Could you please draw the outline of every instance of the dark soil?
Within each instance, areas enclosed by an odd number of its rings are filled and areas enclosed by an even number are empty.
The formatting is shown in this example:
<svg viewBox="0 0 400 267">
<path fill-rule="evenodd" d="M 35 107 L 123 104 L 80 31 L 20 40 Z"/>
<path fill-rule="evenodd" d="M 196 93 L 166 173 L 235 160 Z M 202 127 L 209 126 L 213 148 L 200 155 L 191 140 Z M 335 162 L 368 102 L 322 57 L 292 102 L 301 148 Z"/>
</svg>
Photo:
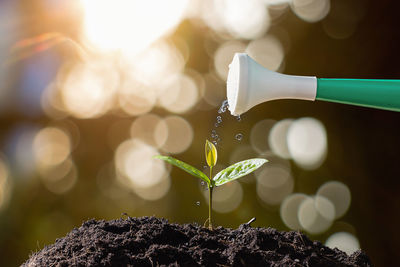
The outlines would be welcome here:
<svg viewBox="0 0 400 267">
<path fill-rule="evenodd" d="M 55 244 L 48 246 L 34 254 L 30 258 L 23 266 L 371 266 L 369 259 L 362 251 L 358 251 L 349 256 L 345 253 L 337 249 L 331 249 L 316 241 L 311 241 L 304 235 L 298 232 L 280 232 L 271 228 L 253 228 L 247 224 L 243 224 L 236 230 L 219 227 L 211 231 L 200 226 L 189 224 L 182 225 L 176 224 L 171 224 L 166 220 L 153 217 L 129 218 L 109 221 L 88 220 L 81 227 L 73 229 L 66 237 L 56 240 Z"/>
</svg>

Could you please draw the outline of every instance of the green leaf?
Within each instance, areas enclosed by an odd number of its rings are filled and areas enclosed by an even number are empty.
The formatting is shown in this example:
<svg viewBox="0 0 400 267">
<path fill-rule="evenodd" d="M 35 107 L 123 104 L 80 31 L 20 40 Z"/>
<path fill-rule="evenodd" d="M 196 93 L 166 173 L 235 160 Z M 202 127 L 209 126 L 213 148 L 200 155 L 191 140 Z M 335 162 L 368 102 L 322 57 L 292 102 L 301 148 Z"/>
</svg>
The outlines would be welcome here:
<svg viewBox="0 0 400 267">
<path fill-rule="evenodd" d="M 172 157 L 167 156 L 157 155 L 158 156 L 154 156 L 154 158 L 163 160 L 169 163 L 178 167 L 192 175 L 203 180 L 204 181 L 208 184 L 210 184 L 210 181 L 206 174 L 205 174 L 196 168 L 186 163 Z"/>
<path fill-rule="evenodd" d="M 217 161 L 217 150 L 214 144 L 207 140 L 206 139 L 205 148 L 205 155 L 208 166 L 211 167 L 215 166 Z"/>
<path fill-rule="evenodd" d="M 219 186 L 249 174 L 254 171 L 260 167 L 265 163 L 269 161 L 268 160 L 259 158 L 253 158 L 255 159 L 250 159 L 239 162 L 232 165 L 221 171 L 214 177 L 215 185 L 215 186 Z"/>
</svg>

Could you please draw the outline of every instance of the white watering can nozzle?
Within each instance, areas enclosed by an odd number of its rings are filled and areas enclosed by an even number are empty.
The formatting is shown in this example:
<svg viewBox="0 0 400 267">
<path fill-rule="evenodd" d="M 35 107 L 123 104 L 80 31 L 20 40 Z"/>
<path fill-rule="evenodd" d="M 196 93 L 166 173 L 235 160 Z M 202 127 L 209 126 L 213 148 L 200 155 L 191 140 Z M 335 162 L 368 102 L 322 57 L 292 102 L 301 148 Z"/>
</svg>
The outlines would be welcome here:
<svg viewBox="0 0 400 267">
<path fill-rule="evenodd" d="M 231 64 L 229 66 L 229 70 L 227 82 L 227 95 L 229 107 L 231 114 L 237 116 L 247 111 L 254 106 L 267 101 L 279 99 L 301 99 L 314 101 L 316 97 L 317 87 L 317 78 L 309 76 L 298 76 L 286 75 L 271 71 L 263 67 L 256 62 L 245 53 L 236 53 Z"/>
</svg>

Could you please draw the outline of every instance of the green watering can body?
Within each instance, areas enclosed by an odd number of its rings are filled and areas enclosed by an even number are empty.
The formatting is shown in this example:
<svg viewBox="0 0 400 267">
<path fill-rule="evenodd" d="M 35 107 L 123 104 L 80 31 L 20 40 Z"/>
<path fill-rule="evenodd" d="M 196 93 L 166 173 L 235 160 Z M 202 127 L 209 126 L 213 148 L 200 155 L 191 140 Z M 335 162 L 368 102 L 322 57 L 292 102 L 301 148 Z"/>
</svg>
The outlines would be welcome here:
<svg viewBox="0 0 400 267">
<path fill-rule="evenodd" d="M 363 79 L 339 79 L 317 78 L 317 89 L 316 100 L 321 100 L 340 103 L 369 107 L 394 111 L 400 111 L 400 80 L 395 80 Z"/>
</svg>

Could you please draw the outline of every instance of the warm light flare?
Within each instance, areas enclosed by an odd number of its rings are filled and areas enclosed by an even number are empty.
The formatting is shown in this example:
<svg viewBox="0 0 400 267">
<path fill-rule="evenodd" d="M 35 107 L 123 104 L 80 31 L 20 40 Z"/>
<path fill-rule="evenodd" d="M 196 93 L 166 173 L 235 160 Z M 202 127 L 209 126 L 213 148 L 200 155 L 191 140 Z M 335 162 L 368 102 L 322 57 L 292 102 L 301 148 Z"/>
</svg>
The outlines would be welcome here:
<svg viewBox="0 0 400 267">
<path fill-rule="evenodd" d="M 168 1 L 158 0 L 150 0 L 146 1 L 134 0 L 81 0 L 84 11 L 84 38 L 93 46 L 103 51 L 109 51 L 122 50 L 135 53 L 140 51 L 159 38 L 169 32 L 181 21 L 187 6 L 188 0 L 172 0 Z"/>
</svg>

